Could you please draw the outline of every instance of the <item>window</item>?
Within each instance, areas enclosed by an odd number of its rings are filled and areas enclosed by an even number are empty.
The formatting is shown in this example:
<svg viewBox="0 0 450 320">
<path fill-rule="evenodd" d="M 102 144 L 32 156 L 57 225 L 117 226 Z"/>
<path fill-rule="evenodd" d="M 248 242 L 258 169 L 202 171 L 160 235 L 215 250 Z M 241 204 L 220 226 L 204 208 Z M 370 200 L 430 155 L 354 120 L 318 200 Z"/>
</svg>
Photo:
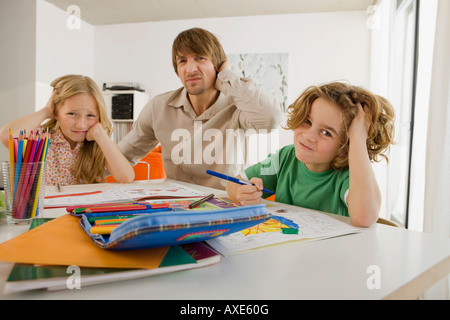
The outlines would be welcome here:
<svg viewBox="0 0 450 320">
<path fill-rule="evenodd" d="M 376 10 L 371 9 L 375 14 L 371 15 L 372 37 L 372 90 L 388 98 L 394 106 L 396 113 L 396 129 L 395 144 L 391 149 L 389 157 L 389 164 L 386 168 L 384 199 L 384 216 L 409 228 L 421 231 L 423 218 L 424 196 L 426 141 L 432 54 L 434 43 L 434 30 L 437 8 L 437 0 L 422 1 L 418 0 L 382 0 L 377 3 Z"/>
<path fill-rule="evenodd" d="M 397 1 L 397 7 L 394 14 L 393 31 L 391 40 L 389 85 L 388 94 L 388 98 L 391 102 L 396 110 L 396 122 L 395 126 L 396 130 L 395 139 L 396 145 L 391 149 L 390 162 L 388 169 L 389 182 L 387 186 L 387 202 L 389 210 L 391 214 L 391 219 L 403 225 L 407 224 L 407 213 L 409 208 L 408 197 L 410 183 L 410 164 L 411 138 L 413 127 L 412 117 L 414 110 L 414 103 L 413 96 L 415 71 L 415 53 L 416 5 L 416 1 L 412 0 L 404 0 L 402 1 Z"/>
</svg>

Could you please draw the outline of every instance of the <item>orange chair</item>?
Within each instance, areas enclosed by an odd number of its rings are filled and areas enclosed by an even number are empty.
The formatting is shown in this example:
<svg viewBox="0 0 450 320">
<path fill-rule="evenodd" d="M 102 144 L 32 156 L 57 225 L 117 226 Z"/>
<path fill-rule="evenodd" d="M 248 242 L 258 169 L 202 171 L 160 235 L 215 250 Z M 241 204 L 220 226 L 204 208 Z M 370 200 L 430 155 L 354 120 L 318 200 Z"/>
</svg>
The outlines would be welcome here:
<svg viewBox="0 0 450 320">
<path fill-rule="evenodd" d="M 161 146 L 159 145 L 150 152 L 134 166 L 135 176 L 135 180 L 164 179 L 166 178 L 166 174 L 163 165 L 162 159 Z M 105 180 L 107 182 L 117 182 L 112 176 L 108 176 Z"/>
</svg>

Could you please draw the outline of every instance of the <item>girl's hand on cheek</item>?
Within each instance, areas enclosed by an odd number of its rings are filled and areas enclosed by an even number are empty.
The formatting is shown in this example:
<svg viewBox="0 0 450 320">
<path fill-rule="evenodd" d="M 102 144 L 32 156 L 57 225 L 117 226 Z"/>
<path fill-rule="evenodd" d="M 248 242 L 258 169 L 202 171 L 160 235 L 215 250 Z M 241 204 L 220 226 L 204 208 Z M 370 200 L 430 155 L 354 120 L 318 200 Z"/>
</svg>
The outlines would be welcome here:
<svg viewBox="0 0 450 320">
<path fill-rule="evenodd" d="M 86 140 L 91 141 L 96 141 L 96 140 L 102 132 L 103 131 L 104 131 L 102 126 L 99 122 L 90 127 L 86 134 Z"/>
</svg>

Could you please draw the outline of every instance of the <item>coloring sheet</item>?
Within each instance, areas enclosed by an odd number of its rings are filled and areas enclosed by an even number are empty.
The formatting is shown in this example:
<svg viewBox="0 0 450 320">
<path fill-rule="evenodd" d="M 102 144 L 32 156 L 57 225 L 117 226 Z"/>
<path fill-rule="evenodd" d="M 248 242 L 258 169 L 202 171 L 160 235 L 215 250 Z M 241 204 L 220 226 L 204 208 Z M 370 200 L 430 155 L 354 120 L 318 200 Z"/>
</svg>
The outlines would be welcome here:
<svg viewBox="0 0 450 320">
<path fill-rule="evenodd" d="M 44 205 L 45 208 L 52 208 L 73 206 L 80 205 L 87 205 L 107 203 L 122 202 L 131 201 L 143 198 L 155 199 L 176 198 L 195 198 L 204 197 L 205 194 L 182 185 L 174 183 L 162 183 L 160 184 L 144 184 L 120 185 L 111 189 L 105 190 L 99 190 L 84 192 L 58 193 L 46 194 Z"/>
<path fill-rule="evenodd" d="M 294 206 L 287 206 L 280 203 L 270 202 L 266 201 L 268 212 L 272 213 L 272 218 L 258 225 L 229 235 L 216 238 L 207 241 L 207 243 L 224 256 L 279 243 L 300 240 L 314 240 L 360 232 L 357 228 L 340 221 L 326 214 Z"/>
<path fill-rule="evenodd" d="M 179 184 L 173 183 L 164 183 L 162 184 L 136 184 L 120 186 L 116 187 L 116 191 L 117 190 L 124 194 L 128 197 L 135 200 L 143 198 L 153 199 L 176 198 L 200 198 L 206 196 L 206 194 L 185 186 Z"/>
</svg>

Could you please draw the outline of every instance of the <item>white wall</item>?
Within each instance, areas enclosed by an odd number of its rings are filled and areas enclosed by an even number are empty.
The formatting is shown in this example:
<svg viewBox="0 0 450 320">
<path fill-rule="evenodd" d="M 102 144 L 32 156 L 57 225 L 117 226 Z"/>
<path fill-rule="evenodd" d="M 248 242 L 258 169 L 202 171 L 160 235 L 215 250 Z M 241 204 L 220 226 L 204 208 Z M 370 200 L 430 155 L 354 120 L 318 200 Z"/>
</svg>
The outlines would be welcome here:
<svg viewBox="0 0 450 320">
<path fill-rule="evenodd" d="M 104 82 L 138 82 L 143 84 L 150 97 L 180 87 L 181 83 L 174 72 L 171 61 L 171 50 L 172 42 L 179 32 L 194 27 L 202 27 L 214 33 L 221 41 L 227 53 L 289 53 L 288 105 L 309 85 L 338 80 L 347 80 L 356 85 L 369 86 L 370 32 L 366 25 L 367 13 L 360 11 L 355 12 L 343 12 L 224 18 L 201 19 L 101 26 L 95 27 L 94 70 L 95 79 L 100 85 Z M 280 130 L 280 147 L 292 143 L 290 131 Z"/>
<path fill-rule="evenodd" d="M 43 0 L 36 0 L 36 109 L 42 108 L 47 101 L 51 93 L 51 87 L 48 85 L 55 79 L 66 74 L 82 74 L 90 77 L 94 77 L 94 36 L 95 27 L 82 21 L 79 29 L 75 29 L 69 28 L 67 22 L 70 17 L 68 13 Z"/>
<path fill-rule="evenodd" d="M 171 62 L 171 48 L 173 40 L 179 32 L 192 27 L 202 27 L 212 32 L 219 37 L 227 53 L 268 53 L 281 52 L 290 54 L 289 69 L 289 100 L 291 101 L 308 85 L 340 79 L 344 79 L 360 85 L 369 86 L 369 59 L 370 33 L 366 26 L 366 12 L 349 12 L 243 17 L 202 19 L 99 26 L 95 30 L 94 74 L 97 82 L 134 81 L 143 83 L 150 96 L 177 88 L 181 85 L 173 70 Z"/>
<path fill-rule="evenodd" d="M 68 73 L 84 74 L 92 77 L 100 87 L 105 82 L 137 82 L 142 83 L 150 97 L 180 87 L 181 83 L 174 72 L 171 62 L 171 48 L 173 40 L 179 32 L 192 27 L 201 27 L 211 31 L 219 37 L 227 53 L 289 53 L 288 105 L 309 85 L 338 80 L 347 80 L 356 85 L 369 86 L 370 32 L 366 26 L 367 14 L 363 11 L 225 18 L 198 19 L 101 26 L 93 26 L 82 21 L 80 30 L 67 28 L 68 13 L 42 0 L 19 0 L 23 8 L 15 6 L 14 12 L 10 14 L 3 10 L 5 28 L 1 28 L 3 33 L 9 36 L 8 43 L 31 47 L 20 51 L 16 61 L 23 61 L 21 68 L 26 69 L 30 76 L 30 88 L 26 95 L 30 97 L 21 110 L 20 117 L 45 105 L 51 92 L 50 83 L 55 78 Z M 271 151 L 292 142 L 292 132 L 284 130 L 279 130 L 279 145 L 271 145 Z M 8 30 L 28 30 L 29 39 L 10 36 Z M 30 19 L 16 19 L 21 15 L 30 15 Z M 4 65 L 11 69 L 6 59 L 0 59 Z M 11 117 L 8 121 L 19 116 L 17 110 Z M 25 50 L 30 57 L 22 58 Z M 15 84 L 14 88 L 20 88 L 23 84 Z M 17 106 L 17 101 L 11 101 L 11 105 Z M 9 0 L 9 6 L 17 2 Z M 22 93 L 18 98 L 23 99 Z"/>
<path fill-rule="evenodd" d="M 36 28 L 36 5 L 33 1 L 25 0 L 2 0 L 0 3 L 0 37 L 1 41 L 0 60 L 0 127 L 16 118 L 24 116 L 29 113 L 29 107 L 34 105 L 35 89 L 35 50 L 36 42 L 35 38 Z M 0 145 L 0 160 L 8 160 L 8 150 Z"/>
<path fill-rule="evenodd" d="M 219 37 L 227 53 L 289 53 L 288 105 L 309 85 L 338 80 L 347 80 L 356 85 L 369 86 L 370 32 L 366 26 L 367 14 L 363 11 L 223 18 L 200 19 L 99 26 L 93 26 L 82 21 L 80 30 L 67 28 L 68 13 L 43 0 L 19 0 L 11 13 L 3 10 L 2 40 L 8 35 L 7 44 L 30 47 L 14 57 L 17 67 L 27 70 L 30 77 L 28 94 L 21 93 L 17 98 L 23 100 L 26 95 L 29 101 L 22 103 L 21 114 L 10 112 L 8 121 L 31 112 L 44 106 L 51 92 L 49 85 L 52 80 L 64 74 L 73 73 L 91 76 L 100 87 L 104 82 L 141 82 L 150 97 L 160 93 L 175 89 L 182 86 L 171 65 L 171 45 L 178 33 L 192 27 L 201 27 L 211 31 Z M 292 142 L 292 132 L 280 129 L 278 143 L 271 144 L 269 152 Z M 26 30 L 30 39 L 13 36 L 6 30 Z M 5 58 L 0 60 L 5 66 L 9 77 L 16 75 Z M 14 88 L 20 88 L 23 84 L 15 83 Z M 17 107 L 17 99 L 9 104 Z M 29 16 L 29 18 L 17 19 L 18 16 Z M 17 2 L 8 0 L 9 6 Z M 0 155 L 6 160 L 6 152 Z M 22 57 L 26 51 L 28 57 Z"/>
</svg>

